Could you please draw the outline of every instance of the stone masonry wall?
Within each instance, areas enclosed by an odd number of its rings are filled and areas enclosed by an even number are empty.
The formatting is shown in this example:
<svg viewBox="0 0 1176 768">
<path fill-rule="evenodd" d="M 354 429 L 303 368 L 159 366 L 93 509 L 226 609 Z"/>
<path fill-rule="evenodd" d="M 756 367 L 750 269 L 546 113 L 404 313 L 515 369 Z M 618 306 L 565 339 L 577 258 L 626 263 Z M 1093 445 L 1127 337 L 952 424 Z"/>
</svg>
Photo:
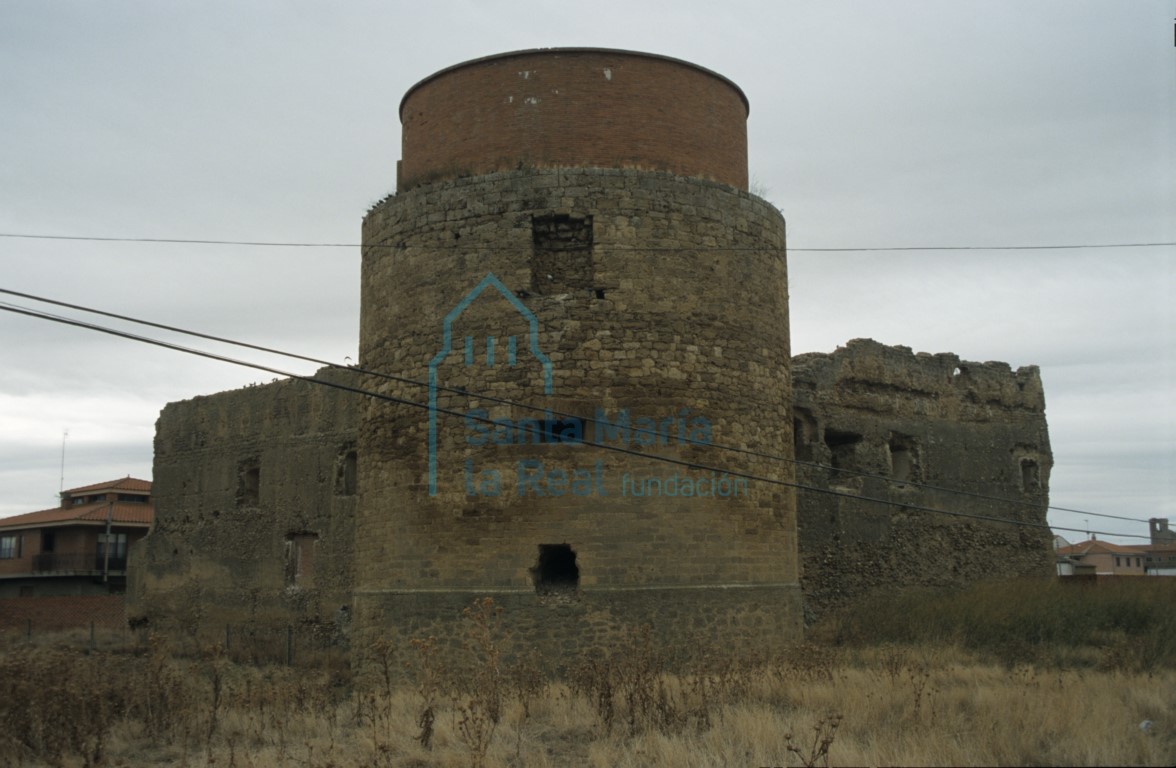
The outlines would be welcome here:
<svg viewBox="0 0 1176 768">
<path fill-rule="evenodd" d="M 356 497 L 356 422 L 362 396 L 297 380 L 282 381 L 169 404 L 158 419 L 155 446 L 154 483 L 155 522 L 149 536 L 131 550 L 128 614 L 133 625 L 147 621 L 152 629 L 173 628 L 193 636 L 223 637 L 225 624 L 261 628 L 292 623 L 328 624 L 346 620 L 349 613 Z M 317 378 L 352 384 L 356 378 L 346 371 L 323 369 Z"/>
<path fill-rule="evenodd" d="M 972 515 L 1009 519 L 1045 526 L 1051 458 L 1042 385 L 1036 366 L 1012 371 L 1006 363 L 970 363 L 952 354 L 913 354 L 909 348 L 885 346 L 871 340 L 855 339 L 831 354 L 805 354 L 793 359 L 796 457 L 800 484 L 842 493 L 841 497 L 802 489 L 797 495 L 806 618 L 810 623 L 836 608 L 878 590 L 917 586 L 961 585 L 982 579 L 1052 574 L 1049 528 L 1019 526 L 921 511 L 916 506 Z M 926 485 L 1006 499 L 998 502 L 919 486 Z M 897 502 L 887 505 L 862 501 L 863 496 Z"/>
<path fill-rule="evenodd" d="M 787 293 L 783 219 L 771 205 L 725 185 L 644 171 L 568 170 L 493 174 L 417 187 L 379 204 L 365 219 L 360 366 L 425 382 L 432 371 L 441 385 L 586 417 L 582 443 L 540 443 L 463 418 L 476 409 L 507 424 L 543 417 L 543 412 L 440 389 L 436 430 L 435 489 L 430 489 L 430 424 L 426 410 L 370 403 L 361 427 L 355 610 L 357 630 L 409 632 L 413 615 L 434 628 L 461 615 L 455 608 L 482 593 L 511 601 L 511 626 L 549 626 L 557 617 L 541 593 L 544 547 L 574 555 L 578 578 L 570 610 L 583 613 L 575 631 L 550 630 L 565 652 L 599 644 L 643 615 L 637 606 L 658 603 L 667 612 L 658 629 L 665 643 L 690 644 L 706 636 L 729 647 L 789 642 L 800 635 L 792 488 L 753 480 L 737 487 L 724 468 L 790 481 L 791 465 L 718 449 L 718 443 L 779 455 L 791 449 Z M 637 455 L 592 446 L 598 413 L 610 421 L 648 419 L 656 434 L 646 442 L 633 428 L 603 440 Z M 419 403 L 429 397 L 423 386 L 373 379 L 367 385 Z M 678 439 L 700 419 L 708 423 L 707 445 L 691 445 Z M 706 483 L 704 494 L 683 493 L 681 483 Z M 679 466 L 642 458 L 650 453 L 683 461 Z M 543 357 L 550 361 L 550 395 L 545 388 Z M 643 493 L 652 478 L 659 492 Z"/>
</svg>

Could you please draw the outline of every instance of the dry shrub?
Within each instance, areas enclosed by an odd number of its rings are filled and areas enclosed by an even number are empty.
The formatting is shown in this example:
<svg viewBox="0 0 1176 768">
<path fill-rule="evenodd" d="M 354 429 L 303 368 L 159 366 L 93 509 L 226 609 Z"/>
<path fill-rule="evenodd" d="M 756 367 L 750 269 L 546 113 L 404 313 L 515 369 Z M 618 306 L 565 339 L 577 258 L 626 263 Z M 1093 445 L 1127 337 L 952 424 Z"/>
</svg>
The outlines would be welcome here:
<svg viewBox="0 0 1176 768">
<path fill-rule="evenodd" d="M 723 707 L 747 694 L 752 687 L 751 674 L 758 665 L 750 661 L 712 652 L 703 652 L 693 660 L 677 660 L 673 666 L 683 669 L 678 675 L 668 673 L 669 661 L 653 641 L 649 627 L 641 627 L 606 654 L 585 653 L 569 671 L 568 683 L 573 694 L 587 699 L 592 705 L 600 732 L 609 735 L 616 725 L 623 724 L 627 734 L 631 736 L 651 731 L 667 735 L 678 734 L 692 727 L 697 733 L 709 730 Z"/>
<path fill-rule="evenodd" d="M 473 768 L 484 766 L 486 755 L 501 719 L 505 684 L 502 667 L 500 641 L 502 633 L 501 622 L 501 607 L 496 605 L 491 597 L 476 600 L 463 611 L 466 629 L 465 649 L 469 657 L 469 670 L 461 678 L 452 695 L 453 707 L 458 733 L 470 752 L 470 763 Z"/>
<path fill-rule="evenodd" d="M 420 712 L 416 722 L 421 731 L 415 738 L 427 750 L 431 750 L 438 703 L 439 683 L 436 662 L 436 639 L 431 637 L 424 640 L 415 639 L 411 642 L 418 655 L 420 672 L 418 677 L 417 690 L 421 700 Z"/>
<path fill-rule="evenodd" d="M 964 589 L 937 590 L 919 589 L 873 595 L 833 618 L 814 632 L 837 644 L 856 647 L 871 647 L 883 643 L 937 648 L 955 644 L 980 652 L 1010 668 L 1023 663 L 1066 666 L 1091 665 L 1115 665 L 1126 670 L 1176 666 L 1176 599 L 1176 578 L 1140 577 L 1112 579 L 1089 584 L 1064 583 L 1055 578 L 980 583 Z"/>
<path fill-rule="evenodd" d="M 66 650 L 30 648 L 16 650 L 5 655 L 0 662 L 0 720 L 5 726 L 0 732 L 0 757 L 12 762 L 28 759 L 42 760 L 55 765 L 61 764 L 65 756 L 80 756 L 87 767 L 102 763 L 110 727 L 129 707 L 125 688 L 115 682 L 120 678 L 105 655 L 86 655 Z"/>
<path fill-rule="evenodd" d="M 647 630 L 635 631 L 609 652 L 582 656 L 566 684 L 546 680 L 534 655 L 508 651 L 500 611 L 491 600 L 471 604 L 461 638 L 451 639 L 458 652 L 444 656 L 433 639 L 366 649 L 373 672 L 368 688 L 353 687 L 331 670 L 236 664 L 215 646 L 179 658 L 157 637 L 136 654 L 29 647 L 0 652 L 0 766 L 178 765 L 247 768 L 294 764 L 307 768 L 598 765 L 602 766 L 916 764 L 1176 764 L 1176 671 L 1159 666 L 1134 672 L 1139 637 L 1121 628 L 1103 633 L 1091 650 L 1092 665 L 1077 670 L 1039 663 L 999 664 L 990 652 L 958 646 L 889 643 L 838 649 L 803 644 L 773 658 L 735 658 L 713 649 L 690 659 L 668 659 Z M 405 682 L 402 659 L 412 653 L 411 684 Z"/>
<path fill-rule="evenodd" d="M 835 739 L 837 731 L 841 724 L 842 714 L 831 714 L 826 717 L 820 718 L 812 728 L 813 734 L 812 741 L 805 745 L 795 743 L 792 734 L 786 734 L 788 752 L 796 757 L 805 768 L 813 768 L 818 765 L 829 766 L 829 751 Z"/>
</svg>

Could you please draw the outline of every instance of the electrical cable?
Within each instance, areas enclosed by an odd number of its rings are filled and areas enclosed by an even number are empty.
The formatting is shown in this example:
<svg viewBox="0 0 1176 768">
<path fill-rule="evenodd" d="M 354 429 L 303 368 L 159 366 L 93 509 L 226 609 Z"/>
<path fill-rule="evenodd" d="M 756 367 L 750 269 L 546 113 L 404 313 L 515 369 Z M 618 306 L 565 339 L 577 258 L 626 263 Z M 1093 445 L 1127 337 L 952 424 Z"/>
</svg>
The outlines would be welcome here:
<svg viewBox="0 0 1176 768">
<path fill-rule="evenodd" d="M 389 248 L 402 249 L 409 247 L 402 243 L 362 244 L 356 243 L 294 242 L 168 238 L 76 236 L 27 233 L 0 233 L 0 238 L 14 238 L 71 241 L 172 244 L 225 245 L 259 247 L 353 248 Z M 786 247 L 787 252 L 906 252 L 929 251 L 1010 251 L 1169 247 L 1176 246 L 1176 242 L 1134 242 L 1130 243 L 1080 243 L 1076 244 L 963 246 L 907 246 L 810 248 Z M 463 245 L 452 243 L 437 243 L 421 247 L 443 250 L 477 250 L 487 247 L 479 244 Z M 687 250 L 680 247 L 646 247 L 617 244 L 599 244 L 609 247 L 648 251 L 676 251 Z M 762 247 L 713 247 L 707 248 L 728 251 L 762 251 L 775 249 Z M 495 245 L 497 250 L 516 248 L 528 249 L 532 246 Z"/>
<path fill-rule="evenodd" d="M 492 424 L 494 420 L 465 413 L 326 380 L 285 371 L 280 369 L 188 347 L 123 331 L 10 304 L 0 301 L 0 310 L 98 332 L 167 349 L 283 376 L 308 383 L 325 386 L 403 405 Z M 823 488 L 716 467 L 682 459 L 646 453 L 622 446 L 610 445 L 594 441 L 585 444 L 602 449 L 697 470 L 717 472 L 734 477 L 804 490 L 832 496 L 899 507 L 903 509 L 1037 529 L 1082 532 L 1129 538 L 1151 538 L 1146 536 L 1073 528 L 956 511 L 952 511 Z"/>
<path fill-rule="evenodd" d="M 430 387 L 426 382 L 354 366 L 344 366 L 328 361 L 272 348 L 217 336 L 26 293 L 0 288 L 0 294 L 5 294 L 190 336 L 317 364 L 339 370 L 347 370 L 424 388 Z M 699 441 L 687 437 L 679 439 L 685 443 L 777 461 L 789 462 L 798 466 L 848 475 L 893 482 L 894 478 L 883 475 L 799 460 L 740 447 Z M 437 390 L 476 398 L 500 404 L 531 410 L 595 425 L 599 423 L 597 419 L 457 388 L 436 385 Z M 902 485 L 1011 505 L 1040 508 L 1041 504 L 1024 500 L 1007 498 L 904 480 Z M 1046 505 L 1048 510 L 1141 523 L 1148 523 L 1145 519 Z M 634 428 L 639 433 L 648 431 Z"/>
</svg>

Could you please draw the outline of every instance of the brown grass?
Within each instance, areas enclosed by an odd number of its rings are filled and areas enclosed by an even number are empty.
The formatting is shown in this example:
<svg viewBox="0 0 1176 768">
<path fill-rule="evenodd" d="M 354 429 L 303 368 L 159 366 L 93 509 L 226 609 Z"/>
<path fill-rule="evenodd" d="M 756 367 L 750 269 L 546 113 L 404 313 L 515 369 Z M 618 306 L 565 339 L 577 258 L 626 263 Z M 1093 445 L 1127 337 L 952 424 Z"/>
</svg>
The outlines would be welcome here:
<svg viewBox="0 0 1176 768">
<path fill-rule="evenodd" d="M 1123 655 L 1115 644 L 1086 649 L 1091 657 L 1080 664 L 1014 663 L 959 644 L 800 646 L 777 659 L 733 660 L 705 654 L 670 673 L 646 632 L 639 632 L 609 655 L 583 658 L 562 682 L 543 679 L 532 659 L 507 662 L 499 651 L 500 612 L 490 601 L 479 601 L 468 610 L 467 659 L 443 667 L 429 639 L 415 642 L 416 672 L 409 683 L 389 667 L 362 690 L 337 669 L 242 665 L 230 661 L 218 646 L 180 657 L 158 638 L 140 648 L 96 649 L 13 643 L 0 652 L 0 766 L 196 766 L 340 768 L 347 766 L 667 766 L 1176 764 L 1176 670 L 1167 665 L 1141 670 L 1137 655 Z"/>
</svg>

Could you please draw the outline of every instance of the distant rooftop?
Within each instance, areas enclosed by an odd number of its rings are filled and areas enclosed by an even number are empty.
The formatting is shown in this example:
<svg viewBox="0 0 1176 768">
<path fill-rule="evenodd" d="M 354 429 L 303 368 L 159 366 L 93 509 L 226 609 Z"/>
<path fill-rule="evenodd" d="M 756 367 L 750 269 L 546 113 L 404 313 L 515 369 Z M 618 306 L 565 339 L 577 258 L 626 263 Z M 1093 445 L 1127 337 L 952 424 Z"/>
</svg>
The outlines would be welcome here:
<svg viewBox="0 0 1176 768">
<path fill-rule="evenodd" d="M 123 478 L 66 490 L 62 492 L 63 496 L 70 497 L 105 490 L 109 491 L 150 492 L 152 485 L 150 481 L 134 478 L 128 476 Z"/>
<path fill-rule="evenodd" d="M 151 481 L 128 477 L 70 489 L 61 493 L 61 506 L 0 519 L 0 530 L 71 525 L 105 525 L 108 518 L 115 524 L 149 526 L 153 519 L 153 506 L 150 501 Z"/>
</svg>

